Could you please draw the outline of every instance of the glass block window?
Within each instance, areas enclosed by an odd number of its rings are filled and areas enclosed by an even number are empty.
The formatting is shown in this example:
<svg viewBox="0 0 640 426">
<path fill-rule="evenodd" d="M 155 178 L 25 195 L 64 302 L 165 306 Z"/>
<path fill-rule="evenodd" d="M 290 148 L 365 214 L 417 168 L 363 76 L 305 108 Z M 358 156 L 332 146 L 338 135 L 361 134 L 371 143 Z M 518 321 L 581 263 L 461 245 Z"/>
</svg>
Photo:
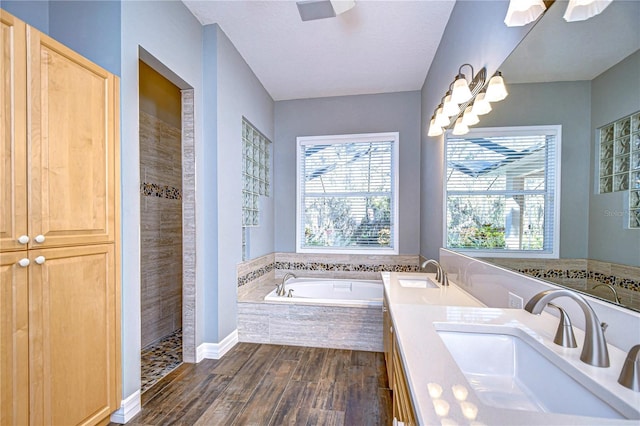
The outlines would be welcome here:
<svg viewBox="0 0 640 426">
<path fill-rule="evenodd" d="M 243 117 L 242 126 L 243 158 L 242 164 L 243 186 L 243 200 L 242 207 L 243 227 L 254 227 L 259 225 L 259 196 L 269 196 L 270 190 L 270 146 L 271 142 Z"/>
<path fill-rule="evenodd" d="M 446 137 L 445 202 L 446 213 L 444 219 L 445 247 L 463 251 L 469 255 L 557 257 L 559 244 L 559 204 L 557 200 L 560 182 L 560 126 L 532 126 L 530 127 L 484 128 L 474 129 L 464 136 L 456 136 L 448 133 Z"/>
<path fill-rule="evenodd" d="M 630 177 L 629 182 L 630 190 L 629 194 L 630 218 L 630 228 L 640 229 L 640 112 L 639 112 L 631 116 L 631 128 Z"/>
<path fill-rule="evenodd" d="M 629 227 L 633 229 L 640 229 L 640 112 L 637 112 L 597 129 L 597 133 L 599 137 L 599 194 L 627 191 L 629 198 Z"/>
<path fill-rule="evenodd" d="M 398 246 L 397 219 L 398 215 L 398 187 L 397 170 L 399 133 L 386 133 L 301 137 L 297 137 L 297 252 L 326 253 L 360 253 L 397 254 Z"/>
</svg>

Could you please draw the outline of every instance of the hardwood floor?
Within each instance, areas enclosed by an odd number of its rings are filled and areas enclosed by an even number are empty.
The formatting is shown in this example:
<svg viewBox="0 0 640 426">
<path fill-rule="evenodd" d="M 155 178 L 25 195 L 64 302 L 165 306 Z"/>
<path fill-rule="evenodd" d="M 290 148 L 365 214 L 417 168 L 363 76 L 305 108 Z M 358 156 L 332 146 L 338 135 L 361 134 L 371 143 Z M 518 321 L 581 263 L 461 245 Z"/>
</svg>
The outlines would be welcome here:
<svg viewBox="0 0 640 426">
<path fill-rule="evenodd" d="M 367 425 L 390 425 L 392 421 L 391 397 L 382 353 L 272 345 L 240 343 L 219 360 L 204 360 L 198 364 L 183 364 L 142 395 L 143 410 L 127 425 Z"/>
</svg>

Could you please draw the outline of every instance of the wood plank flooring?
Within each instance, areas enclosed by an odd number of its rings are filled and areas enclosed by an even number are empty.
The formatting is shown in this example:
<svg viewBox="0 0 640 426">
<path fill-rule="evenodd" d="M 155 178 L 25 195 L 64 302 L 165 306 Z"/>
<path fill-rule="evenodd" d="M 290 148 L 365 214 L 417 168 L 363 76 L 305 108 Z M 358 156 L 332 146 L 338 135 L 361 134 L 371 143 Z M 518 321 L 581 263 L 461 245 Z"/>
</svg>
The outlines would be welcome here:
<svg viewBox="0 0 640 426">
<path fill-rule="evenodd" d="M 239 343 L 220 360 L 204 360 L 198 364 L 183 364 L 142 395 L 143 410 L 126 425 L 207 425 L 344 425 L 351 426 L 392 425 L 391 392 L 388 385 L 383 353 L 244 343 Z"/>
</svg>

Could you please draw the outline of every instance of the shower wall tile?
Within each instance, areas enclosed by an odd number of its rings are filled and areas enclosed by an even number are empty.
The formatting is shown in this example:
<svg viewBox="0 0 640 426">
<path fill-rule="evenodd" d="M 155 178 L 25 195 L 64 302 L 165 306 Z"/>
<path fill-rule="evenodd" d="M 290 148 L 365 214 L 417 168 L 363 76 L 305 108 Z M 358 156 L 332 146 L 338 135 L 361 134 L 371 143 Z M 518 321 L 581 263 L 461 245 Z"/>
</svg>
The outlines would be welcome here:
<svg viewBox="0 0 640 426">
<path fill-rule="evenodd" d="M 183 244 L 182 253 L 183 275 L 182 280 L 183 324 L 183 358 L 185 362 L 195 363 L 197 358 L 196 350 L 197 346 L 195 330 L 196 282 L 195 272 L 196 263 L 196 231 L 195 212 L 196 208 L 195 189 L 195 138 L 194 115 L 194 89 L 181 90 L 182 108 L 182 213 L 183 219 L 182 240 Z"/>
<path fill-rule="evenodd" d="M 152 343 L 182 327 L 182 203 L 181 130 L 171 126 L 140 110 L 140 148 L 141 200 L 141 343 L 143 347 Z"/>
</svg>

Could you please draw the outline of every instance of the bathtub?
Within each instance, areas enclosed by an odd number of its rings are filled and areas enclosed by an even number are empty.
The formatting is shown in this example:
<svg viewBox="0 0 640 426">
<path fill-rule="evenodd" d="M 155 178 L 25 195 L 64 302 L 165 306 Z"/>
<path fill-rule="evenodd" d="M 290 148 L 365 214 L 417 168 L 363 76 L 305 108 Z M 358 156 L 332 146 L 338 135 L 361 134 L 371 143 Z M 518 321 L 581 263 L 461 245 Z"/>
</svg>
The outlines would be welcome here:
<svg viewBox="0 0 640 426">
<path fill-rule="evenodd" d="M 289 290 L 293 290 L 292 297 L 278 296 L 275 289 L 265 296 L 264 300 L 270 302 L 292 303 L 297 304 L 301 303 L 323 305 L 377 306 L 382 305 L 383 293 L 383 285 L 381 280 L 365 280 L 322 278 L 291 278 L 285 284 L 285 291 L 288 295 Z"/>
</svg>

